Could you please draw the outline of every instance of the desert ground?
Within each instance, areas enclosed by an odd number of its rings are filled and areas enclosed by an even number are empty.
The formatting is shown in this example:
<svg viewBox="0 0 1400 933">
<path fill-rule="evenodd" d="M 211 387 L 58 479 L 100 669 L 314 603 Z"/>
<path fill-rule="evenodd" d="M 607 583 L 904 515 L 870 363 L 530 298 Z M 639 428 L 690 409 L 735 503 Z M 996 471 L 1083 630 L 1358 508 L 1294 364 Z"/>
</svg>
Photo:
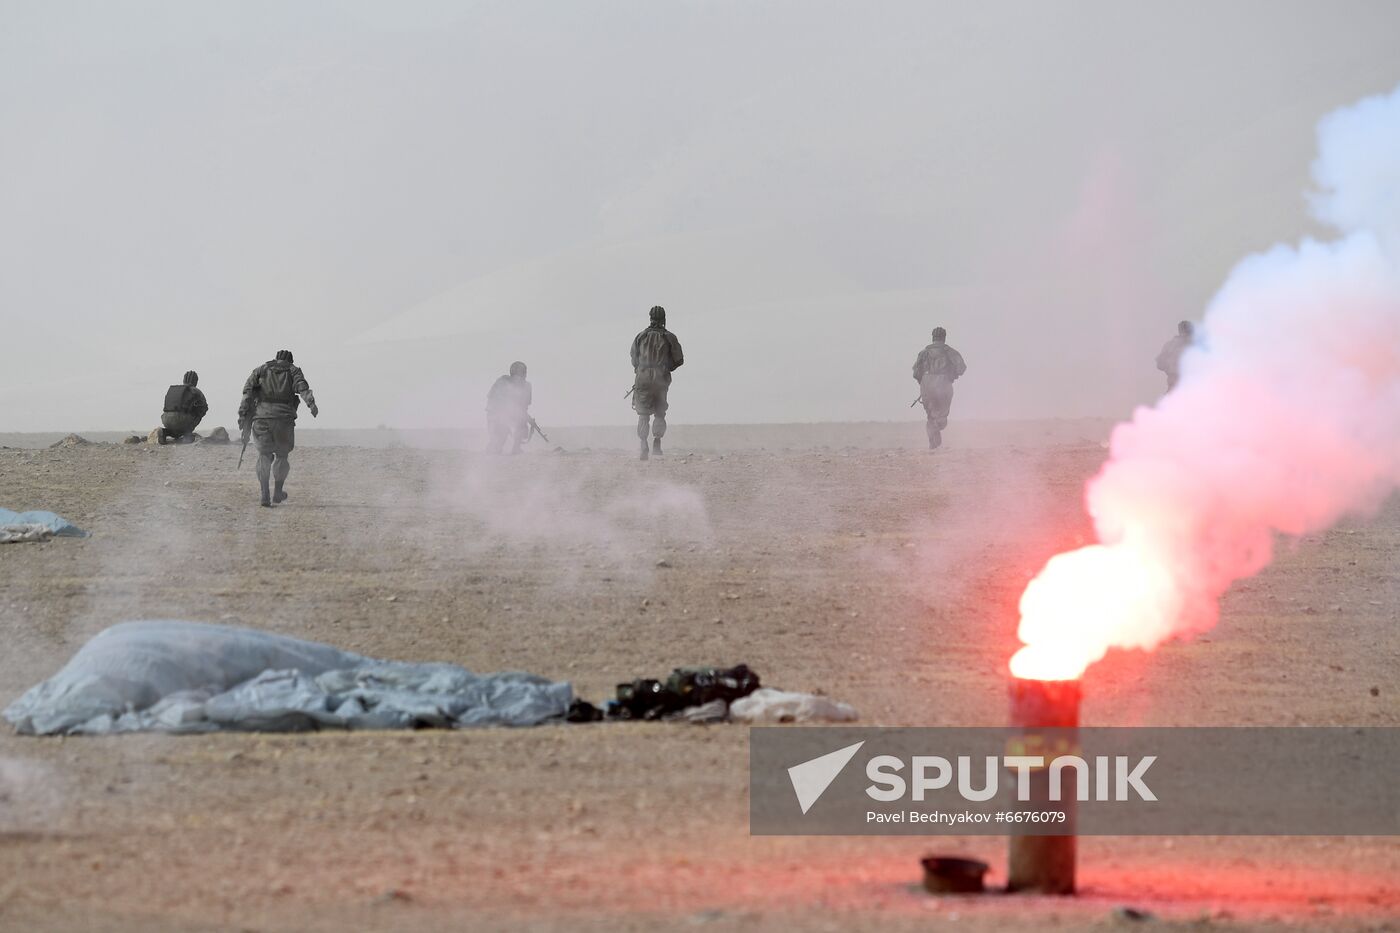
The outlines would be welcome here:
<svg viewBox="0 0 1400 933">
<path fill-rule="evenodd" d="M 953 425 L 945 450 L 923 452 L 921 423 L 672 429 L 665 459 L 636 462 L 627 429 L 551 433 L 553 442 L 507 459 L 390 436 L 303 432 L 284 506 L 260 510 L 250 462 L 237 471 L 238 446 L 11 446 L 0 451 L 0 507 L 54 510 L 93 532 L 89 538 L 0 546 L 0 705 L 51 674 L 93 633 L 124 619 L 169 618 L 244 624 L 390 658 L 452 661 L 479 671 L 518 669 L 572 682 L 581 696 L 600 701 L 620 682 L 693 663 L 750 664 L 767 684 L 832 695 L 875 725 L 1002 725 L 1019 592 L 1050 555 L 1091 538 L 1081 489 L 1105 458 L 1103 424 Z M 919 858 L 932 851 L 983 857 L 1004 882 L 1005 841 L 997 838 L 762 838 L 748 835 L 747 728 L 731 724 L 607 723 L 443 732 L 29 738 L 0 727 L 0 928 L 133 931 L 204 930 L 1058 929 L 1122 926 L 1120 904 L 1150 911 L 1152 929 L 1400 929 L 1400 841 L 1392 838 L 1093 838 L 1082 840 L 1078 898 L 933 897 L 921 892 Z M 1083 721 L 1099 725 L 1399 725 L 1400 500 L 1375 515 L 1279 548 L 1275 564 L 1228 593 L 1217 629 L 1152 653 L 1114 653 L 1087 674 Z"/>
</svg>

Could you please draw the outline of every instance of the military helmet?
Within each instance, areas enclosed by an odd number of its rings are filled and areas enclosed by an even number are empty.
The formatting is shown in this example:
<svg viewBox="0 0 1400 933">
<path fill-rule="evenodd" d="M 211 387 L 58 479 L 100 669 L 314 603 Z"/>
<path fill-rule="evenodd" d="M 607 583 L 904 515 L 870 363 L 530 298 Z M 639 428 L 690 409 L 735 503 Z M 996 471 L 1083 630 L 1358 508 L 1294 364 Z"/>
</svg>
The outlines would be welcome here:
<svg viewBox="0 0 1400 933">
<path fill-rule="evenodd" d="M 934 341 L 946 340 L 946 328 L 940 326 L 933 329 L 931 336 Z"/>
<path fill-rule="evenodd" d="M 191 370 L 186 372 L 183 377 L 183 385 L 192 387 L 197 386 L 199 377 L 196 371 Z"/>
<path fill-rule="evenodd" d="M 516 361 L 511 363 L 509 370 L 509 374 L 513 377 L 517 376 L 524 377 L 527 373 L 527 368 L 526 364 L 520 361 Z"/>
<path fill-rule="evenodd" d="M 285 349 L 276 351 L 275 360 L 290 363 L 294 362 L 292 351 Z"/>
<path fill-rule="evenodd" d="M 649 313 L 650 321 L 654 324 L 660 324 L 664 325 L 666 320 L 666 313 L 664 307 L 658 305 L 652 307 Z"/>
</svg>

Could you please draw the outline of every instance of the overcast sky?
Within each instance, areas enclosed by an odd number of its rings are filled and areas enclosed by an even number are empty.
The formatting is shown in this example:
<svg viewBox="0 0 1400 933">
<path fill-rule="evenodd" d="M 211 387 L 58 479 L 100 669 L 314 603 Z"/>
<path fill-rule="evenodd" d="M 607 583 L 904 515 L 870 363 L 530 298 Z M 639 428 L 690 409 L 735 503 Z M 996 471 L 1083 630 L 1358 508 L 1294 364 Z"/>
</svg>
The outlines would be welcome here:
<svg viewBox="0 0 1400 933">
<path fill-rule="evenodd" d="M 165 386 L 197 368 L 215 422 L 231 426 L 246 373 L 281 347 L 293 348 L 319 398 L 324 427 L 477 424 L 488 384 L 516 358 L 528 362 L 542 424 L 628 423 L 629 344 L 653 304 L 664 304 L 688 357 L 672 391 L 673 422 L 899 420 L 917 391 L 908 369 L 936 323 L 968 360 L 954 417 L 1121 416 L 1161 388 L 1152 360 L 1180 317 L 1194 317 L 1243 254 L 1312 232 L 1303 200 L 1317 119 L 1332 108 L 1400 84 L 1400 2 L 1176 3 L 699 2 L 328 2 L 15 2 L 0 1 L 0 431 L 142 429 L 156 425 Z"/>
</svg>

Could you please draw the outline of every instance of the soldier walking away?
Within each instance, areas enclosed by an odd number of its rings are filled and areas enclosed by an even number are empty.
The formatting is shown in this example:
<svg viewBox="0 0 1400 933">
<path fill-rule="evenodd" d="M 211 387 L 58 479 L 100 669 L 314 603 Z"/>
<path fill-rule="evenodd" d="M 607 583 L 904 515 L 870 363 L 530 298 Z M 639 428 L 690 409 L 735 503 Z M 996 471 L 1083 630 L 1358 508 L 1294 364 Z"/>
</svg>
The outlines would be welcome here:
<svg viewBox="0 0 1400 933">
<path fill-rule="evenodd" d="M 913 367 L 913 377 L 920 386 L 920 399 L 926 412 L 929 450 L 937 449 L 942 443 L 942 430 L 946 428 L 954 392 L 953 383 L 966 372 L 966 365 L 960 353 L 946 344 L 946 329 L 937 326 L 931 333 L 932 342 L 920 352 Z"/>
<path fill-rule="evenodd" d="M 184 374 L 182 384 L 170 386 L 166 392 L 161 419 L 162 426 L 157 435 L 158 442 L 163 445 L 169 441 L 186 442 L 195 440 L 194 431 L 208 411 L 207 399 L 198 387 L 198 373 L 191 370 Z"/>
<path fill-rule="evenodd" d="M 1177 335 L 1167 342 L 1157 356 L 1156 367 L 1166 375 L 1168 392 L 1175 388 L 1180 378 L 1180 359 L 1185 350 L 1192 345 L 1194 338 L 1193 324 L 1189 321 L 1180 321 Z"/>
<path fill-rule="evenodd" d="M 265 363 L 254 369 L 245 384 L 239 411 L 239 426 L 246 440 L 250 431 L 259 455 L 256 468 L 261 491 L 261 505 L 265 507 L 285 501 L 288 497 L 283 488 L 290 469 L 288 457 L 294 448 L 294 430 L 299 399 L 304 400 L 313 417 L 318 417 L 318 407 L 311 389 L 300 368 L 294 365 L 292 351 L 279 349 L 274 360 Z M 275 480 L 275 491 L 269 492 L 269 479 Z"/>
<path fill-rule="evenodd" d="M 511 454 L 520 454 L 521 446 L 530 439 L 530 418 L 528 410 L 532 402 L 532 387 L 526 379 L 527 368 L 525 363 L 517 361 L 510 364 L 509 373 L 498 378 L 489 391 L 487 399 L 487 417 L 489 437 L 488 451 L 492 454 L 502 454 L 507 438 L 512 440 Z"/>
<path fill-rule="evenodd" d="M 667 397 L 673 371 L 681 367 L 684 361 L 681 345 L 677 337 L 665 328 L 666 314 L 662 306 L 654 306 L 649 311 L 650 325 L 635 337 L 631 347 L 631 359 L 634 370 L 634 383 L 631 393 L 633 410 L 638 414 L 637 432 L 640 442 L 640 459 L 647 460 L 649 454 L 647 441 L 649 432 L 652 438 L 650 452 L 658 456 L 662 454 L 661 440 L 666 432 Z"/>
</svg>

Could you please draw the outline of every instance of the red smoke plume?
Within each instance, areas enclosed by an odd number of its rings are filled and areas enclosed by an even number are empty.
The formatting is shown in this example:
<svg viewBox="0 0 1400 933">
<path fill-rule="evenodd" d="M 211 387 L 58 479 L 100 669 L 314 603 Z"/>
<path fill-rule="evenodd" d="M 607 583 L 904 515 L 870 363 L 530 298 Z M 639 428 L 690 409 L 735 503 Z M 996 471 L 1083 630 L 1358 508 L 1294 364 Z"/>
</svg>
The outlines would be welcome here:
<svg viewBox="0 0 1400 933">
<path fill-rule="evenodd" d="M 1026 644 L 1010 661 L 1017 677 L 1051 680 L 1076 678 L 1111 647 L 1151 649 L 1170 637 L 1208 628 L 1216 621 L 1219 598 L 1234 581 L 1257 573 L 1270 562 L 1276 535 L 1300 535 L 1326 528 L 1346 514 L 1372 512 L 1400 483 L 1400 92 L 1399 88 L 1327 116 L 1319 126 L 1313 210 L 1342 233 L 1339 240 L 1278 247 L 1240 262 L 1207 310 L 1195 344 L 1182 358 L 1182 379 L 1175 390 L 1113 431 L 1110 459 L 1087 487 L 1086 500 L 1100 543 L 1053 557 L 1021 596 L 1019 637 Z"/>
</svg>

